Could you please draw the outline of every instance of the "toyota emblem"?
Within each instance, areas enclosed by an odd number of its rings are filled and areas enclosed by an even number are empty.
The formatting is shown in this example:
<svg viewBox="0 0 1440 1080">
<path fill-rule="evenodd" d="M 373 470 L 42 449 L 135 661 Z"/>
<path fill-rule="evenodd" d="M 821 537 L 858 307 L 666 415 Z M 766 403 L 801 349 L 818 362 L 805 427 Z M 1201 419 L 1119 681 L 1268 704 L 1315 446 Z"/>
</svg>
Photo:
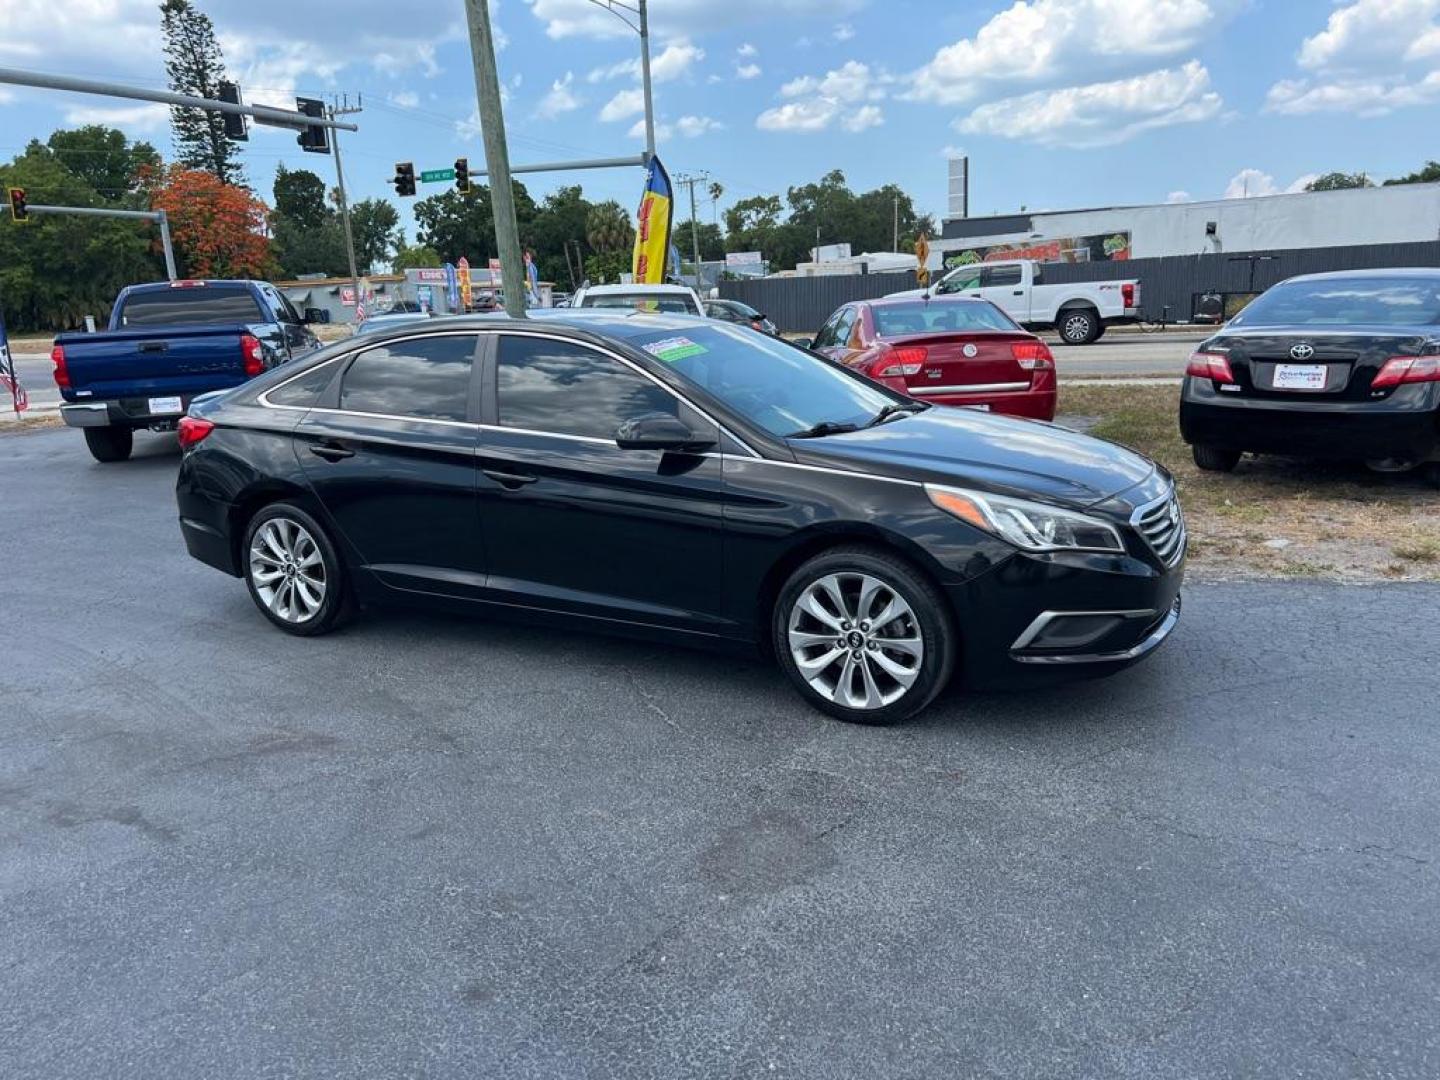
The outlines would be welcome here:
<svg viewBox="0 0 1440 1080">
<path fill-rule="evenodd" d="M 1313 346 L 1307 343 L 1299 343 L 1292 346 L 1289 351 L 1290 356 L 1294 359 L 1303 361 L 1311 359 L 1314 356 L 1315 350 Z"/>
<path fill-rule="evenodd" d="M 974 358 L 978 353 L 978 349 L 976 345 L 969 343 L 967 343 L 962 350 L 964 356 L 968 358 Z"/>
</svg>

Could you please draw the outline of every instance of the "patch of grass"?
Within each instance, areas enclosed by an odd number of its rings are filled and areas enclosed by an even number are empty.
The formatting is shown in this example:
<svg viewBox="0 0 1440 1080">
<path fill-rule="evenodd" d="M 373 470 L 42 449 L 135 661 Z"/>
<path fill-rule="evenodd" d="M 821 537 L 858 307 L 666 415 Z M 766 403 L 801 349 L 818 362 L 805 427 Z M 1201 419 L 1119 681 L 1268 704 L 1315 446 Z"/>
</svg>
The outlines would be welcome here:
<svg viewBox="0 0 1440 1080">
<path fill-rule="evenodd" d="M 1246 457 L 1232 474 L 1199 471 L 1180 434 L 1178 422 L 1179 389 L 1173 386 L 1070 386 L 1061 377 L 1058 422 L 1085 429 L 1089 434 L 1125 445 L 1156 460 L 1174 475 L 1191 533 L 1190 564 L 1191 572 L 1296 577 L 1324 575 L 1349 580 L 1440 580 L 1440 498 L 1415 475 L 1375 475 L 1358 463 L 1319 462 L 1269 457 Z M 1276 539 L 1288 542 L 1279 548 L 1265 546 Z"/>
</svg>

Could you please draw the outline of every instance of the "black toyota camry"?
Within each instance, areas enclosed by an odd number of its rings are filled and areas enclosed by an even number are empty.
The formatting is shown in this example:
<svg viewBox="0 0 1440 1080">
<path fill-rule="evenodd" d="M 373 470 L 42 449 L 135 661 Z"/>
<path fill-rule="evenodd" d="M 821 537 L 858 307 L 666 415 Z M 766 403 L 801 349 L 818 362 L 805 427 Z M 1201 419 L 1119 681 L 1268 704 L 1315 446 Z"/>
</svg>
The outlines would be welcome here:
<svg viewBox="0 0 1440 1080">
<path fill-rule="evenodd" d="M 1360 460 L 1383 472 L 1425 467 L 1431 482 L 1440 487 L 1440 269 L 1396 269 L 1329 273 L 1290 278 L 1261 295 L 1215 335 L 1200 345 L 1188 364 L 1180 405 L 1180 428 L 1202 470 L 1231 471 L 1245 452 Z"/>
<path fill-rule="evenodd" d="M 245 581 L 260 611 L 280 629 L 307 636 L 331 629 L 358 605 L 391 598 L 708 646 L 757 645 L 772 653 L 802 695 L 829 714 L 865 723 L 901 719 L 925 707 L 957 670 L 975 685 L 1062 673 L 1108 673 L 1146 656 L 1170 634 L 1178 619 L 1186 537 L 1170 476 L 1137 453 L 1053 426 L 918 402 L 799 348 L 745 328 L 688 316 L 581 312 L 517 321 L 470 317 L 417 324 L 347 341 L 194 406 L 179 427 L 183 453 L 177 490 L 181 527 L 190 554 Z"/>
</svg>

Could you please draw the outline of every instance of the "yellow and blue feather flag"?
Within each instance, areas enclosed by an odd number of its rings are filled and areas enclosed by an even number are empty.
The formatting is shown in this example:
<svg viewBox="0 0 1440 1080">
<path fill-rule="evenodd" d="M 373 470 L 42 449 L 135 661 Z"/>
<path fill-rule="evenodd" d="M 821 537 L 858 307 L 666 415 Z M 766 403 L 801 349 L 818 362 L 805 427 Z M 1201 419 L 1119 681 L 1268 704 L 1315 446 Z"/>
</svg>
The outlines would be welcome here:
<svg viewBox="0 0 1440 1080">
<path fill-rule="evenodd" d="M 658 157 L 652 156 L 647 169 L 647 180 L 639 208 L 632 269 L 634 281 L 638 283 L 664 283 L 672 227 L 673 197 L 670 179 Z"/>
</svg>

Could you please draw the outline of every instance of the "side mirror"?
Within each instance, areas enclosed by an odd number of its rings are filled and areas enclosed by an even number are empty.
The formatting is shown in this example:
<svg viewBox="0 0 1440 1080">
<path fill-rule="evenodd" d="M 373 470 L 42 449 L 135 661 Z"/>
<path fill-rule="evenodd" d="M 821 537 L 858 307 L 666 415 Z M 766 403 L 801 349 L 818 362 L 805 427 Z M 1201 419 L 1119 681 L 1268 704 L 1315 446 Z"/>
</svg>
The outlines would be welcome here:
<svg viewBox="0 0 1440 1080">
<path fill-rule="evenodd" d="M 686 424 L 674 416 L 661 413 L 652 413 L 625 421 L 618 428 L 615 438 L 617 446 L 622 449 L 633 450 L 690 451 L 697 452 L 714 445 L 715 441 L 713 437 L 696 433 Z"/>
<path fill-rule="evenodd" d="M 801 348 L 809 350 L 813 350 L 815 346 L 814 338 L 808 337 L 790 338 L 791 343 Z"/>
</svg>

